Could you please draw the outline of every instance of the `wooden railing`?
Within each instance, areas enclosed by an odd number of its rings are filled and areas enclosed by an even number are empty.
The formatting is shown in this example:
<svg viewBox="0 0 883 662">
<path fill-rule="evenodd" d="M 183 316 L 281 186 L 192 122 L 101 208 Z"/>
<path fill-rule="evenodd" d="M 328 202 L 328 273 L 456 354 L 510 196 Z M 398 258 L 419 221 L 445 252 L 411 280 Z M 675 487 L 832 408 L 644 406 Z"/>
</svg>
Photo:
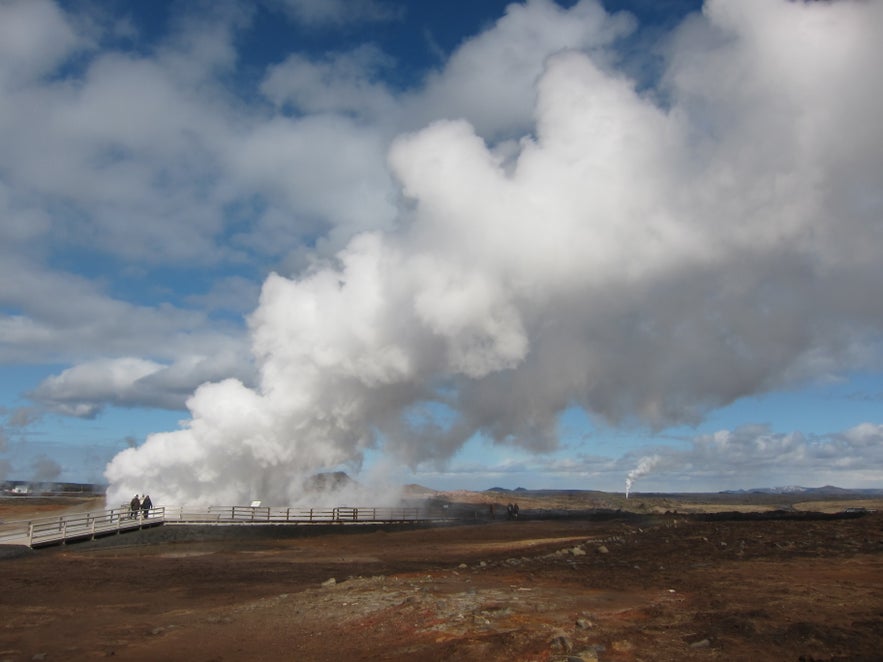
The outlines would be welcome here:
<svg viewBox="0 0 883 662">
<path fill-rule="evenodd" d="M 440 518 L 430 516 L 424 509 L 413 507 L 388 508 L 368 507 L 337 507 L 328 509 L 250 506 L 212 506 L 205 509 L 181 506 L 153 508 L 149 510 L 133 512 L 126 506 L 107 510 L 54 516 L 0 524 L 0 544 L 26 545 L 32 547 L 83 540 L 161 525 L 207 524 L 222 525 L 275 524 L 344 524 L 403 523 L 435 520 Z"/>
<path fill-rule="evenodd" d="M 227 523 L 345 523 L 360 522 L 364 523 L 379 522 L 403 522 L 429 519 L 425 511 L 419 508 L 338 507 L 327 509 L 252 506 L 215 506 L 207 508 L 209 515 L 216 517 L 216 521 Z M 171 522 L 174 515 L 167 512 L 166 521 Z"/>
<path fill-rule="evenodd" d="M 163 524 L 165 509 L 161 507 L 133 513 L 127 508 L 121 508 L 45 517 L 24 521 L 8 522 L 0 525 L 0 544 L 22 544 L 34 547 L 61 542 L 90 539 L 105 535 Z"/>
<path fill-rule="evenodd" d="M 165 507 L 165 522 L 169 524 L 182 523 L 221 523 L 225 524 L 256 523 L 304 524 L 327 523 L 369 523 L 421 521 L 432 519 L 424 509 L 413 507 L 388 508 L 372 507 L 337 507 L 328 509 L 254 506 L 211 506 L 204 510 L 183 507 Z"/>
</svg>

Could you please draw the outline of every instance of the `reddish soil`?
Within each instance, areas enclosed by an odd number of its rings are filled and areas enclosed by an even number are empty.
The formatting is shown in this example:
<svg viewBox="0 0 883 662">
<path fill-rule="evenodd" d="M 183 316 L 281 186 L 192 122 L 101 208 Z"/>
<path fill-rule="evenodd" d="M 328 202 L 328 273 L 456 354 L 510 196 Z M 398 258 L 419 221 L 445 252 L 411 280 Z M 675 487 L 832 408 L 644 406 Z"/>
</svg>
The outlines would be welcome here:
<svg viewBox="0 0 883 662">
<path fill-rule="evenodd" d="M 578 519 L 504 521 L 428 528 L 342 529 L 292 527 L 189 529 L 167 526 L 100 540 L 0 556 L 0 660 L 83 660 L 106 657 L 124 660 L 541 660 L 545 661 L 716 660 L 883 660 L 883 512 L 847 519 L 731 519 L 701 521 L 678 515 L 626 515 L 606 520 Z"/>
</svg>

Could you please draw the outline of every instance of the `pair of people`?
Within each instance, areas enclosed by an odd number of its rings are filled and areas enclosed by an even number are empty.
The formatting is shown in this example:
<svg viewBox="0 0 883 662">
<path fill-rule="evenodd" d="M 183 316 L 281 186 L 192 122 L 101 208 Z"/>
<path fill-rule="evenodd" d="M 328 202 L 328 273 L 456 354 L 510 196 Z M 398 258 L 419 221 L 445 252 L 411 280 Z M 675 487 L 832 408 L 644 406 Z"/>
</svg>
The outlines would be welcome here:
<svg viewBox="0 0 883 662">
<path fill-rule="evenodd" d="M 140 510 L 142 512 L 145 519 L 149 517 L 149 512 L 153 506 L 149 495 L 144 495 L 140 498 L 136 493 L 130 503 L 130 518 L 135 518 Z"/>
</svg>

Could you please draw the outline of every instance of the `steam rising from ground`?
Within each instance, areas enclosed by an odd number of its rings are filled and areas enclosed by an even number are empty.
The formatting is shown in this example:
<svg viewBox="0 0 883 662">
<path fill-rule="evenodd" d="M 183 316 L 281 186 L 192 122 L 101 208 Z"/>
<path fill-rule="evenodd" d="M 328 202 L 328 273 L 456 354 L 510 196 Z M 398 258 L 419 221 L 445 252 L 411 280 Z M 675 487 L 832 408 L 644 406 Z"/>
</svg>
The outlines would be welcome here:
<svg viewBox="0 0 883 662">
<path fill-rule="evenodd" d="M 688 20 L 674 37 L 663 82 L 654 92 L 637 93 L 633 82 L 581 52 L 563 52 L 549 59 L 536 86 L 535 131 L 516 144 L 488 145 L 465 120 L 440 121 L 393 141 L 388 163 L 403 192 L 395 231 L 362 233 L 329 261 L 294 279 L 275 274 L 267 279 L 249 325 L 261 379 L 253 390 L 234 379 L 202 385 L 187 402 L 192 417 L 181 430 L 151 435 L 143 446 L 122 451 L 107 468 L 112 503 L 148 488 L 156 502 L 195 503 L 295 503 L 304 500 L 303 479 L 314 472 L 345 466 L 358 472 L 365 450 L 375 448 L 406 466 L 446 461 L 477 432 L 501 443 L 542 451 L 555 448 L 558 415 L 574 405 L 611 424 L 666 425 L 698 421 L 706 411 L 747 395 L 834 373 L 879 356 L 883 299 L 879 297 L 883 174 L 883 88 L 876 56 L 883 33 L 883 3 L 797 3 L 750 0 L 708 3 L 702 16 Z"/>
<path fill-rule="evenodd" d="M 662 458 L 656 454 L 652 456 L 642 457 L 635 468 L 629 471 L 625 483 L 625 497 L 629 498 L 630 493 L 634 483 L 638 478 L 647 474 L 652 471 L 655 466 L 659 464 Z"/>
</svg>

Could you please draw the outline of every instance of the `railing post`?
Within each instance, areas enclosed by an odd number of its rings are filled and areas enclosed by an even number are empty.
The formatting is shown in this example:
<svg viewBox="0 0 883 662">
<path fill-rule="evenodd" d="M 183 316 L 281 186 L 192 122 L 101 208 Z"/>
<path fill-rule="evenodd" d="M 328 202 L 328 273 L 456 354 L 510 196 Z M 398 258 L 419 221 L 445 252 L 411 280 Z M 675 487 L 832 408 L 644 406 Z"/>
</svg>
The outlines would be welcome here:
<svg viewBox="0 0 883 662">
<path fill-rule="evenodd" d="M 27 524 L 29 524 L 28 537 L 28 545 L 29 547 L 33 545 L 33 541 L 34 525 L 32 521 Z"/>
</svg>

